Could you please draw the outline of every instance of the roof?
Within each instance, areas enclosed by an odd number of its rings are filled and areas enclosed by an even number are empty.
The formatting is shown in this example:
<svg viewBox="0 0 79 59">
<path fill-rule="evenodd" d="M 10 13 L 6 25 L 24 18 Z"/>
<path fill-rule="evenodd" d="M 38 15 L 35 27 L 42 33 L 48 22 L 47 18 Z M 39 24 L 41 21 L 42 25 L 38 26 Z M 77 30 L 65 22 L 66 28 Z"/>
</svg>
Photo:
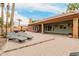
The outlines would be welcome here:
<svg viewBox="0 0 79 59">
<path fill-rule="evenodd" d="M 70 12 L 60 14 L 55 16 L 43 19 L 39 21 L 34 22 L 34 23 L 28 25 L 35 25 L 43 23 L 45 23 L 43 24 L 47 23 L 60 22 L 60 21 L 71 20 L 74 18 L 78 18 L 77 17 L 79 18 L 79 11 L 75 11 L 71 13 L 68 13 Z"/>
</svg>

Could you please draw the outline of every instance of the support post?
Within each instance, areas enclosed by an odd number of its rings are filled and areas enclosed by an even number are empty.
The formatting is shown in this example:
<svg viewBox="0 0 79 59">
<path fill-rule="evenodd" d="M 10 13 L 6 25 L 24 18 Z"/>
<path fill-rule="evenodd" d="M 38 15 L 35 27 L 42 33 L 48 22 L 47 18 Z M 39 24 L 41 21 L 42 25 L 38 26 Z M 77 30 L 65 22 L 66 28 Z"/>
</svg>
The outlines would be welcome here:
<svg viewBox="0 0 79 59">
<path fill-rule="evenodd" d="M 41 33 L 44 33 L 44 24 L 41 24 Z"/>
<path fill-rule="evenodd" d="M 73 38 L 79 39 L 78 38 L 78 18 L 73 18 Z"/>
</svg>

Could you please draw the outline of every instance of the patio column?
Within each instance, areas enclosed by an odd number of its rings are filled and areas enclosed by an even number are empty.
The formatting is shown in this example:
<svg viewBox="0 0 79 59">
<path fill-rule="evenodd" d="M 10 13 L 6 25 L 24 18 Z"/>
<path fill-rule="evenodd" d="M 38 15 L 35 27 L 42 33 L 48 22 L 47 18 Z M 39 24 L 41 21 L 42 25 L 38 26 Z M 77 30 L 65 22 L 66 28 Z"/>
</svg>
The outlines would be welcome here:
<svg viewBox="0 0 79 59">
<path fill-rule="evenodd" d="M 44 24 L 41 24 L 41 33 L 44 33 Z"/>
<path fill-rule="evenodd" d="M 78 18 L 73 18 L 73 38 L 76 38 L 77 40 L 78 36 Z"/>
</svg>

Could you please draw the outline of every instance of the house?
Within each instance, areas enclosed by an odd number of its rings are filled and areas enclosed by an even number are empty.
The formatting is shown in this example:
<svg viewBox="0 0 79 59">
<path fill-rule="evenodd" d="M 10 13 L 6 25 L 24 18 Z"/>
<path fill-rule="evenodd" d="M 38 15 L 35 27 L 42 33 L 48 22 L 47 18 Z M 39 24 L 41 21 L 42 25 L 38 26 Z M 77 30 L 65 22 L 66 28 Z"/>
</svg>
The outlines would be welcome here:
<svg viewBox="0 0 79 59">
<path fill-rule="evenodd" d="M 38 21 L 32 23 L 31 18 L 28 26 L 28 31 L 36 32 L 45 33 L 51 33 L 64 34 L 69 35 L 67 34 L 72 34 L 73 38 L 78 38 L 79 37 L 78 33 L 79 35 L 79 21 L 78 23 L 79 19 L 79 11 L 75 11 L 70 13 L 69 12 L 60 14 L 52 17 L 46 18 L 42 20 Z"/>
</svg>

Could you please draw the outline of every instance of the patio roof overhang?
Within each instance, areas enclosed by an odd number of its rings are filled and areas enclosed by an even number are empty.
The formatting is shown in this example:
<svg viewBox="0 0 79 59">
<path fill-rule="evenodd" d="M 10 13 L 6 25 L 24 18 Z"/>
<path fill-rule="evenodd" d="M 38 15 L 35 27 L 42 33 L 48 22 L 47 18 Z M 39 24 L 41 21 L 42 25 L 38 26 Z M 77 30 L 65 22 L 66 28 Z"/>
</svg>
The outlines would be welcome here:
<svg viewBox="0 0 79 59">
<path fill-rule="evenodd" d="M 42 24 L 53 23 L 60 22 L 64 21 L 71 20 L 74 18 L 79 18 L 79 12 L 78 11 L 76 12 L 70 13 L 66 13 L 60 14 L 56 16 L 47 18 L 33 23 L 31 24 L 29 24 L 29 26 L 32 25 L 37 25 Z"/>
</svg>

